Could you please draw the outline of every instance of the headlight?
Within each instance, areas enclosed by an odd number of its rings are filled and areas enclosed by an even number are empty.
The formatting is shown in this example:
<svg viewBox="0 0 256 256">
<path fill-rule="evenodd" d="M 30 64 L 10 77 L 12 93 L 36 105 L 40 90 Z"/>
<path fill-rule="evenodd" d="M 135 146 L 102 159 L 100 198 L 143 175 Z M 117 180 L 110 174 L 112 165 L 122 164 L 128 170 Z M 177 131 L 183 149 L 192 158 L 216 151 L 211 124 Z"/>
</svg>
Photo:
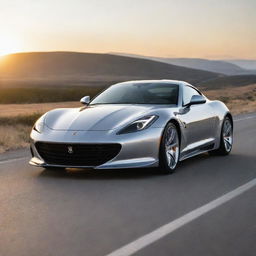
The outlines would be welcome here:
<svg viewBox="0 0 256 256">
<path fill-rule="evenodd" d="M 38 131 L 36 132 L 42 133 L 44 128 L 45 115 L 44 115 L 40 117 L 36 122 L 33 127 L 33 130 Z"/>
<path fill-rule="evenodd" d="M 135 121 L 130 124 L 124 128 L 120 130 L 117 134 L 122 134 L 135 132 L 143 130 L 147 128 L 154 122 L 155 122 L 158 117 L 159 116 L 153 115 L 149 115 L 151 116 L 146 116 Z"/>
</svg>

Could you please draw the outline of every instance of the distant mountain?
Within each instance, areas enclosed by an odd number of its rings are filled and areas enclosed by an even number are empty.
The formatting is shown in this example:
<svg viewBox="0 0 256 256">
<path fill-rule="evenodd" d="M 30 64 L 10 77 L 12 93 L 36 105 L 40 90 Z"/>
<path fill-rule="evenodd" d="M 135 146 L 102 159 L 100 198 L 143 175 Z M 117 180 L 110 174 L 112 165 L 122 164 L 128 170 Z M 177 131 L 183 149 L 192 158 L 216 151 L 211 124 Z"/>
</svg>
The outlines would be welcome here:
<svg viewBox="0 0 256 256">
<path fill-rule="evenodd" d="M 192 83 L 196 83 L 222 76 L 221 74 L 178 66 L 141 58 L 127 57 L 108 54 L 83 53 L 71 52 L 32 52 L 30 53 L 22 53 L 12 54 L 0 59 L 0 83 L 4 86 L 32 86 L 47 85 L 51 86 L 56 85 L 101 85 L 121 81 L 139 79 L 170 79 L 185 80 Z"/>
<path fill-rule="evenodd" d="M 256 63 L 255 66 L 255 70 L 248 70 L 244 68 L 239 66 L 239 64 L 233 63 L 229 61 L 217 60 L 212 60 L 196 58 L 166 58 L 147 56 L 138 55 L 121 53 L 113 53 L 122 56 L 127 56 L 139 58 L 148 59 L 157 61 L 170 64 L 175 65 L 191 68 L 202 70 L 230 75 L 247 74 L 256 74 Z"/>
<path fill-rule="evenodd" d="M 233 60 L 225 60 L 223 61 L 228 62 L 236 65 L 241 67 L 241 68 L 249 70 L 254 70 L 255 72 L 256 68 L 256 60 L 252 60 L 240 59 L 237 59 Z"/>
<path fill-rule="evenodd" d="M 256 75 L 239 75 L 237 76 L 230 76 L 222 77 L 211 79 L 207 81 L 197 83 L 196 86 L 198 86 L 200 88 L 207 89 L 205 90 L 212 89 L 219 89 L 231 87 L 239 87 L 248 85 L 253 84 L 255 84 L 255 89 L 256 87 Z"/>
<path fill-rule="evenodd" d="M 181 66 L 198 69 L 214 72 L 221 73 L 228 75 L 236 74 L 240 74 L 245 72 L 243 69 L 236 65 L 222 61 L 211 60 L 195 58 L 166 58 L 168 59 L 163 59 L 165 63 L 173 64 L 176 65 Z"/>
</svg>

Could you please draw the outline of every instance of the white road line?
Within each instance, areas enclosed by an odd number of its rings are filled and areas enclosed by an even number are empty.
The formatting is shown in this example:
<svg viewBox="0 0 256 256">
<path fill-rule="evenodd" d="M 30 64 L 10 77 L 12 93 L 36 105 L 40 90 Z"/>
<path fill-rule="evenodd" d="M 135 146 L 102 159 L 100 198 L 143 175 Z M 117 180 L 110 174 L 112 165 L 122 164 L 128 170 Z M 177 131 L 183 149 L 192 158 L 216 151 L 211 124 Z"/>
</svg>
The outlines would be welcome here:
<svg viewBox="0 0 256 256">
<path fill-rule="evenodd" d="M 15 162 L 20 160 L 24 160 L 28 158 L 29 157 L 20 157 L 22 158 L 17 158 L 6 160 L 0 161 L 0 164 L 5 164 Z"/>
<path fill-rule="evenodd" d="M 155 230 L 118 249 L 107 255 L 108 256 L 128 256 L 133 254 L 147 246 L 151 244 L 168 235 L 176 230 L 189 223 L 210 211 L 247 191 L 256 185 L 256 179 L 254 179 L 249 182 L 218 198 L 194 210 L 171 222 L 167 224 L 162 226 Z"/>
<path fill-rule="evenodd" d="M 250 116 L 248 117 L 247 117 L 239 119 L 236 119 L 233 121 L 237 122 L 235 121 L 240 121 L 249 119 L 256 118 L 256 116 Z"/>
</svg>

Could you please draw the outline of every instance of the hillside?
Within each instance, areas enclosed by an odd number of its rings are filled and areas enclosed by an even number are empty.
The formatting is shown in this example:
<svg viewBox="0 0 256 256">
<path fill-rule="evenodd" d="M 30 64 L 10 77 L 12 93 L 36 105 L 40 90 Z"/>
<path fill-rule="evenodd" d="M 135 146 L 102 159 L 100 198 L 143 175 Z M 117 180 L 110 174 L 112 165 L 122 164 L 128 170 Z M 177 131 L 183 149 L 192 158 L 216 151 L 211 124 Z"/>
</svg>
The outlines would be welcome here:
<svg viewBox="0 0 256 256">
<path fill-rule="evenodd" d="M 212 79 L 204 82 L 200 82 L 195 85 L 199 87 L 199 88 L 203 88 L 208 90 L 215 89 L 222 89 L 236 87 L 241 87 L 246 86 L 252 84 L 256 84 L 256 75 L 239 75 L 237 76 L 229 76 Z"/>
<path fill-rule="evenodd" d="M 65 52 L 35 52 L 33 53 L 20 53 L 8 55 L 0 59 L 0 74 L 1 78 L 0 82 L 2 87 L 16 86 L 61 85 L 99 85 L 108 84 L 112 82 L 136 79 L 171 79 L 184 80 L 195 83 L 222 76 L 220 74 L 177 66 L 150 60 L 106 54 L 85 53 Z"/>
<path fill-rule="evenodd" d="M 232 61 L 218 60 L 213 60 L 198 58 L 167 58 L 148 56 L 138 55 L 134 54 L 118 53 L 112 53 L 119 56 L 126 56 L 145 59 L 148 59 L 165 63 L 190 68 L 208 71 L 212 72 L 221 73 L 227 75 L 231 75 L 252 74 L 256 74 L 256 67 L 254 71 L 253 68 L 249 69 L 244 68 L 235 63 L 230 62 Z"/>
<path fill-rule="evenodd" d="M 199 69 L 213 72 L 222 73 L 227 75 L 231 75 L 238 74 L 246 73 L 246 71 L 240 67 L 234 64 L 229 63 L 222 61 L 194 58 L 161 58 L 161 62 L 162 61 L 166 63 L 191 68 Z M 160 61 L 158 58 L 157 59 Z"/>
<path fill-rule="evenodd" d="M 256 60 L 252 60 L 240 59 L 232 59 L 228 60 L 225 60 L 223 61 L 228 62 L 236 65 L 241 67 L 242 68 L 250 70 L 254 70 L 255 72 L 256 68 Z"/>
</svg>

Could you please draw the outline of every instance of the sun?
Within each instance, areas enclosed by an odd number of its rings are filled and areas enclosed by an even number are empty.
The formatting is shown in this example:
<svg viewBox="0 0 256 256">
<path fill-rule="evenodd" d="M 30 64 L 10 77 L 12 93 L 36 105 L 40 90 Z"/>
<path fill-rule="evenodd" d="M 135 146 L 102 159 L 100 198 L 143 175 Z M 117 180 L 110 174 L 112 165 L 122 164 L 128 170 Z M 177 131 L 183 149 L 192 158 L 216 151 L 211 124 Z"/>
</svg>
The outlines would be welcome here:
<svg viewBox="0 0 256 256">
<path fill-rule="evenodd" d="M 21 47 L 20 43 L 18 39 L 12 36 L 10 36 L 0 35 L 0 56 L 1 56 L 17 52 L 21 51 Z"/>
</svg>

